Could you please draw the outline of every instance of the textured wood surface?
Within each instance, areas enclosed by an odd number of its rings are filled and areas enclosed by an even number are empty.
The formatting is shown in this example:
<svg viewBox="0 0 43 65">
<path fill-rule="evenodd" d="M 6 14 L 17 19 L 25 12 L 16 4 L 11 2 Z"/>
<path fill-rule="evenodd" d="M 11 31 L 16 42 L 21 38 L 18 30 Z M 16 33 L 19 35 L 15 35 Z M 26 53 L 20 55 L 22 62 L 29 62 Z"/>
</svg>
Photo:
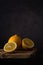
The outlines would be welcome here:
<svg viewBox="0 0 43 65">
<path fill-rule="evenodd" d="M 35 54 L 36 50 L 37 49 L 34 49 L 30 51 L 29 50 L 27 51 L 24 50 L 22 51 L 19 50 L 18 52 L 18 50 L 12 53 L 7 53 L 2 50 L 4 49 L 0 49 L 0 58 L 30 58 L 31 56 L 31 55 Z"/>
</svg>

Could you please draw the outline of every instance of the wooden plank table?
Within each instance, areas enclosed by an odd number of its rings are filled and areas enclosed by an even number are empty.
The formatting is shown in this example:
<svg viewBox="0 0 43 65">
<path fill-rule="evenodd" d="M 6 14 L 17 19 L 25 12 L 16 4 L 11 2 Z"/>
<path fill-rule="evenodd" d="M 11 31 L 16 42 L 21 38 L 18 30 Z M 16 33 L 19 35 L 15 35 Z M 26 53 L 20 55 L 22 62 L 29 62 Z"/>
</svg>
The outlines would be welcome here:
<svg viewBox="0 0 43 65">
<path fill-rule="evenodd" d="M 4 49 L 0 49 L 0 58 L 3 58 L 1 59 L 6 58 L 29 58 L 33 55 L 34 55 L 37 50 L 35 47 L 34 49 L 29 51 L 30 50 L 24 51 L 26 50 L 21 51 L 20 49 L 18 52 L 18 50 L 12 53 L 7 53 L 2 50 Z"/>
</svg>

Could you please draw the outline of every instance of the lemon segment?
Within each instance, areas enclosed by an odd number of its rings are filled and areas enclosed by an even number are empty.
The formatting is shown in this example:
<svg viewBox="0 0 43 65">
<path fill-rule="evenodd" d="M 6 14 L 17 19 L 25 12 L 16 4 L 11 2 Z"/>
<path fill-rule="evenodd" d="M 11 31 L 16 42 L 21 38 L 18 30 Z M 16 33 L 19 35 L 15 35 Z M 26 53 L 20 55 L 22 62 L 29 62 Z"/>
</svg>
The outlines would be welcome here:
<svg viewBox="0 0 43 65">
<path fill-rule="evenodd" d="M 5 52 L 12 52 L 16 50 L 17 48 L 17 44 L 14 42 L 10 43 L 7 43 L 5 44 L 3 49 L 4 49 Z"/>
<path fill-rule="evenodd" d="M 22 41 L 22 47 L 25 49 L 29 48 L 27 49 L 29 49 L 34 47 L 34 43 L 31 39 L 27 38 L 24 38 Z"/>
</svg>

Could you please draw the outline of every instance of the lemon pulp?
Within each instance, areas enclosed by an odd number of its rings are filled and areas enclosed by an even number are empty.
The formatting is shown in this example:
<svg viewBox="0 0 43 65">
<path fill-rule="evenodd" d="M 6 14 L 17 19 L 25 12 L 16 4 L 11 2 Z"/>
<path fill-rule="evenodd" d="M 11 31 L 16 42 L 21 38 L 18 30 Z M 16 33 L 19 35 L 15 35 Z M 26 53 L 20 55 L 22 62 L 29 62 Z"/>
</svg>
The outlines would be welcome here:
<svg viewBox="0 0 43 65">
<path fill-rule="evenodd" d="M 7 52 L 12 52 L 16 50 L 17 46 L 18 45 L 14 42 L 10 43 L 11 44 L 7 43 L 4 45 L 4 51 Z"/>
<path fill-rule="evenodd" d="M 34 47 L 34 43 L 31 39 L 27 38 L 24 38 L 22 41 L 22 47 L 26 49 L 27 48 L 33 48 Z"/>
</svg>

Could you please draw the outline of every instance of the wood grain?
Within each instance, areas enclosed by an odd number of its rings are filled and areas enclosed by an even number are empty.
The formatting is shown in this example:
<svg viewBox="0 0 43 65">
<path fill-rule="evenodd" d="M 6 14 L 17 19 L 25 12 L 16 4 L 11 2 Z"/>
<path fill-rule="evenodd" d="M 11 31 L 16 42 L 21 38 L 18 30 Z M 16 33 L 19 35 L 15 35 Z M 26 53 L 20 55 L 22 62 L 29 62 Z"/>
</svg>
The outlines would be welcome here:
<svg viewBox="0 0 43 65">
<path fill-rule="evenodd" d="M 7 53 L 2 50 L 4 49 L 0 49 L 0 58 L 30 58 L 31 56 L 31 55 L 35 54 L 36 50 L 37 51 L 35 47 L 34 49 L 30 51 L 28 49 L 27 51 L 23 50 L 24 51 L 18 50 L 16 51 L 11 53 Z"/>
</svg>

